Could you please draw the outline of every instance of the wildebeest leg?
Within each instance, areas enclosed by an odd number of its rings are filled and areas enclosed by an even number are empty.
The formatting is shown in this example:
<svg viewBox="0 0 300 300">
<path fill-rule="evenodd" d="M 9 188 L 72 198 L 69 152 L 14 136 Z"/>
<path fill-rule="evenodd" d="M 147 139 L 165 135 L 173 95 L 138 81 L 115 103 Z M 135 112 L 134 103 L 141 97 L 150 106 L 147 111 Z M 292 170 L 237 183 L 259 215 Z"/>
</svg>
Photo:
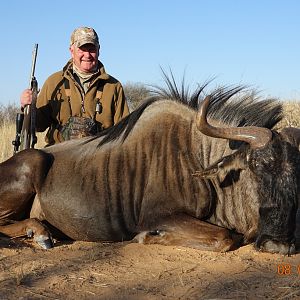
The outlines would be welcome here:
<svg viewBox="0 0 300 300">
<path fill-rule="evenodd" d="M 223 252 L 236 249 L 241 240 L 241 236 L 233 236 L 229 230 L 208 223 L 186 215 L 177 215 L 169 218 L 151 231 L 141 231 L 132 241 L 145 244 L 158 244 L 174 246 L 183 246 L 203 250 Z"/>
<path fill-rule="evenodd" d="M 26 219 L 26 220 L 14 222 L 14 223 L 7 225 L 0 226 L 0 233 L 1 233 L 9 237 L 19 237 L 24 236 L 33 237 L 35 242 L 39 244 L 42 248 L 47 249 L 52 248 L 53 246 L 53 242 L 50 234 L 45 227 L 39 220 L 35 219 Z"/>
<path fill-rule="evenodd" d="M 50 235 L 43 225 L 36 219 L 28 219 L 32 205 L 33 199 L 40 189 L 45 178 L 51 166 L 53 160 L 51 155 L 35 149 L 29 149 L 20 152 L 6 161 L 0 164 L 0 226 L 0 232 L 10 237 L 25 236 L 34 236 L 35 241 L 44 248 L 48 248 L 51 243 L 51 239 Z"/>
<path fill-rule="evenodd" d="M 6 161 L 0 164 L 0 224 L 2 225 L 6 223 L 6 221 L 12 220 L 16 220 L 16 221 L 28 218 L 28 215 L 31 209 L 32 202 L 34 197 L 40 189 L 45 178 L 52 164 L 52 156 L 36 149 L 29 149 L 20 152 Z"/>
</svg>

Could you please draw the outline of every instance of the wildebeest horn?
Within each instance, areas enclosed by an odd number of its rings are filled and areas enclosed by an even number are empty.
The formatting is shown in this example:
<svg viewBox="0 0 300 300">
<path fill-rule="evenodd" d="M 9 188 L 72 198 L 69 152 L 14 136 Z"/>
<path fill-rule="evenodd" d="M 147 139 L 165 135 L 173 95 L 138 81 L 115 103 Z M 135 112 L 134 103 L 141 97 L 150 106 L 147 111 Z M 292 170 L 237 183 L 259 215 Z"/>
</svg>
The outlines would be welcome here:
<svg viewBox="0 0 300 300">
<path fill-rule="evenodd" d="M 261 148 L 268 144 L 272 137 L 272 133 L 269 129 L 261 127 L 250 126 L 246 127 L 222 128 L 211 126 L 207 121 L 207 109 L 210 102 L 211 96 L 207 96 L 201 104 L 200 108 L 198 112 L 196 121 L 198 129 L 204 134 L 212 137 L 229 139 L 232 140 L 243 141 L 248 143 L 252 149 Z"/>
</svg>

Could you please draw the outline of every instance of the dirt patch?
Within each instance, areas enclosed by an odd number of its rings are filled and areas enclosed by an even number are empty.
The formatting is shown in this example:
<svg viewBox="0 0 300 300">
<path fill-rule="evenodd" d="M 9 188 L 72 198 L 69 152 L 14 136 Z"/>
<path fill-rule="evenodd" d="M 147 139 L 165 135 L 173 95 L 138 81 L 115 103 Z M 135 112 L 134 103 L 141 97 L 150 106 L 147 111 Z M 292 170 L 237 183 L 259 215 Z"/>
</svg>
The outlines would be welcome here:
<svg viewBox="0 0 300 300">
<path fill-rule="evenodd" d="M 202 251 L 181 247 L 173 247 L 124 243 L 116 243 L 112 244 L 104 243 L 77 242 L 61 244 L 57 243 L 53 249 L 47 251 L 35 248 L 29 243 L 18 240 L 0 239 L 0 299 L 160 299 L 295 299 L 300 297 L 300 254 L 289 257 L 275 254 L 260 253 L 254 250 L 253 245 L 247 245 L 235 251 L 224 253 L 217 253 Z"/>
</svg>

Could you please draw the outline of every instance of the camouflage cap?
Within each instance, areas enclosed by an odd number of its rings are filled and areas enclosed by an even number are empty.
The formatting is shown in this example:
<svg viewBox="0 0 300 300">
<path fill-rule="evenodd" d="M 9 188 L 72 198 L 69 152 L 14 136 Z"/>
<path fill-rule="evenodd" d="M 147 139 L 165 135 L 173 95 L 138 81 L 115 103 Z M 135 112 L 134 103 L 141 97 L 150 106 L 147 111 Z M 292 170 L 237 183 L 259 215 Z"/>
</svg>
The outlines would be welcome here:
<svg viewBox="0 0 300 300">
<path fill-rule="evenodd" d="M 82 45 L 90 43 L 93 44 L 98 47 L 100 46 L 98 36 L 96 32 L 93 28 L 87 27 L 80 27 L 76 29 L 75 29 L 72 34 L 71 36 L 70 45 L 74 45 L 73 44 L 77 47 L 81 47 Z"/>
</svg>

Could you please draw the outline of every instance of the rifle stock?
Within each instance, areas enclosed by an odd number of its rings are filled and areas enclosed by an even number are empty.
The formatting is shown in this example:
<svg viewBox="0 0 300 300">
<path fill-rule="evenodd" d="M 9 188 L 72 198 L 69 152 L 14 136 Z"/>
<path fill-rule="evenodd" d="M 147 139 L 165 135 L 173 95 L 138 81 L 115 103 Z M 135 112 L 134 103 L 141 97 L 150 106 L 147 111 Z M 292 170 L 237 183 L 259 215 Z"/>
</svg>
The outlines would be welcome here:
<svg viewBox="0 0 300 300">
<path fill-rule="evenodd" d="M 12 143 L 14 147 L 14 154 L 16 154 L 19 150 L 19 148 L 21 144 L 21 136 L 22 128 L 24 117 L 24 113 L 17 113 L 16 118 L 16 136 L 14 141 L 12 141 Z"/>
</svg>

